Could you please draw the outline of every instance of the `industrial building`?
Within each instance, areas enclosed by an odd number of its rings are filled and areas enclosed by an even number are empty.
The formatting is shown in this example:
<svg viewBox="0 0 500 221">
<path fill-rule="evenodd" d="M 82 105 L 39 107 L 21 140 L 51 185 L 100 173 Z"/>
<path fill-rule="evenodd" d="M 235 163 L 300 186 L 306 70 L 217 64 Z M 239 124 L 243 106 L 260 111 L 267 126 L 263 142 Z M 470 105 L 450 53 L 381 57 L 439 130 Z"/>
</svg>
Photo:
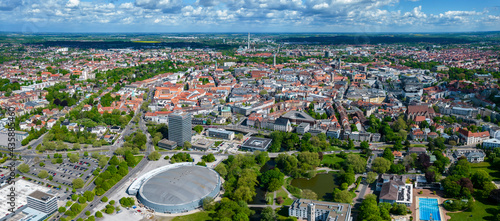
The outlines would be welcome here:
<svg viewBox="0 0 500 221">
<path fill-rule="evenodd" d="M 232 131 L 229 131 L 222 129 L 209 128 L 207 131 L 207 136 L 212 137 L 229 140 L 233 140 L 235 135 L 236 134 Z"/>
<path fill-rule="evenodd" d="M 221 179 L 218 173 L 212 169 L 202 166 L 195 165 L 192 163 L 177 163 L 158 168 L 148 172 L 135 180 L 128 189 L 129 195 L 136 195 L 139 202 L 149 209 L 162 213 L 184 213 L 201 207 L 203 199 L 207 197 L 215 198 L 219 195 L 221 188 Z"/>
<path fill-rule="evenodd" d="M 243 150 L 252 151 L 252 152 L 257 150 L 262 151 L 267 151 L 271 143 L 272 139 L 262 138 L 256 137 L 252 137 L 248 139 L 239 147 Z"/>
<path fill-rule="evenodd" d="M 168 127 L 168 131 L 169 139 L 176 142 L 178 147 L 179 146 L 183 146 L 186 141 L 191 142 L 192 130 L 192 122 L 191 115 L 187 113 L 183 113 L 181 114 L 177 113 L 173 113 L 168 116 L 168 120 L 169 124 Z"/>
</svg>

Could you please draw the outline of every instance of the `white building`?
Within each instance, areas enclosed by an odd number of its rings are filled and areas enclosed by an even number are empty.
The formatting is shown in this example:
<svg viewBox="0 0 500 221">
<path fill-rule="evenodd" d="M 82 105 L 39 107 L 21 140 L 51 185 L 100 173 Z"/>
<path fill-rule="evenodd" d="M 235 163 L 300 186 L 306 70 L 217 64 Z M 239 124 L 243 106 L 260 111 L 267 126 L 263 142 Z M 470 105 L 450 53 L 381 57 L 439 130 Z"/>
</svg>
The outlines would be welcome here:
<svg viewBox="0 0 500 221">
<path fill-rule="evenodd" d="M 500 147 L 500 140 L 495 138 L 491 138 L 493 139 L 490 139 L 483 141 L 482 145 L 486 150 L 486 148 L 493 149 L 491 148 L 496 148 Z"/>
</svg>

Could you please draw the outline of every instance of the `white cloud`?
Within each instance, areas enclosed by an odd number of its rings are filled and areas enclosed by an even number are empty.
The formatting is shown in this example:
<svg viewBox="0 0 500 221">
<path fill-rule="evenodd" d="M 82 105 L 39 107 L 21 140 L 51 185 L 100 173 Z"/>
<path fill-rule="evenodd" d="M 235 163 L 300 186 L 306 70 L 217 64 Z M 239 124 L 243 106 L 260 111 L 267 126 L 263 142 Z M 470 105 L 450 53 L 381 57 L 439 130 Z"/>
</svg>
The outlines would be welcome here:
<svg viewBox="0 0 500 221">
<path fill-rule="evenodd" d="M 69 0 L 66 5 L 66 7 L 71 7 L 69 8 L 76 7 L 80 4 L 80 1 L 78 0 Z"/>
</svg>

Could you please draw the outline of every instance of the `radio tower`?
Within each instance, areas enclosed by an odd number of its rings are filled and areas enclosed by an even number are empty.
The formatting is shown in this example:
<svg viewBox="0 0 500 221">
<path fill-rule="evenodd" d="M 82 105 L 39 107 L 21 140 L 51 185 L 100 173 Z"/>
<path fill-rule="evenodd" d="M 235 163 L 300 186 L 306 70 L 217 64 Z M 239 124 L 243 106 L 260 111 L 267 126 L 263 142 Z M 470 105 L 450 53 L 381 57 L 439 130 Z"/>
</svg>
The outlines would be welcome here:
<svg viewBox="0 0 500 221">
<path fill-rule="evenodd" d="M 250 33 L 248 33 L 248 44 L 247 49 L 250 50 Z"/>
</svg>

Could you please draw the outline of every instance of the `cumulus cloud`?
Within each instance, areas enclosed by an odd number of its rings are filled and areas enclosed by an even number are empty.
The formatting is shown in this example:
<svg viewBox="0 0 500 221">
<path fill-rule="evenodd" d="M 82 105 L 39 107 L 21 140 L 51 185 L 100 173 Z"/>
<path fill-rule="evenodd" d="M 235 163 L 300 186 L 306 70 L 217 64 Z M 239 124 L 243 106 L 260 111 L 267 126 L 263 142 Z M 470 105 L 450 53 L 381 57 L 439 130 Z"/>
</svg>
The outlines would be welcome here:
<svg viewBox="0 0 500 221">
<path fill-rule="evenodd" d="M 441 26 L 459 27 L 476 26 L 483 23 L 489 26 L 498 28 L 500 16 L 484 11 L 451 11 L 444 10 L 433 14 L 427 12 L 428 8 L 421 6 L 408 8 L 398 7 L 399 0 L 199 0 L 188 2 L 181 0 L 126 0 L 122 1 L 104 0 L 95 1 L 69 0 L 0 0 L 0 18 L 4 23 L 13 22 L 29 22 L 39 24 L 44 23 L 46 27 L 59 24 L 62 26 L 77 23 L 88 24 L 90 28 L 94 24 L 106 24 L 143 27 L 148 26 L 170 26 L 180 28 L 184 30 L 198 31 L 197 27 L 205 27 L 209 30 L 221 30 L 220 27 L 227 27 L 223 31 L 243 30 L 294 31 L 399 31 L 401 29 L 419 31 L 438 30 Z"/>
</svg>

